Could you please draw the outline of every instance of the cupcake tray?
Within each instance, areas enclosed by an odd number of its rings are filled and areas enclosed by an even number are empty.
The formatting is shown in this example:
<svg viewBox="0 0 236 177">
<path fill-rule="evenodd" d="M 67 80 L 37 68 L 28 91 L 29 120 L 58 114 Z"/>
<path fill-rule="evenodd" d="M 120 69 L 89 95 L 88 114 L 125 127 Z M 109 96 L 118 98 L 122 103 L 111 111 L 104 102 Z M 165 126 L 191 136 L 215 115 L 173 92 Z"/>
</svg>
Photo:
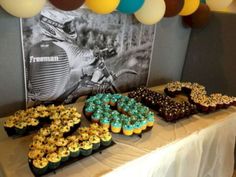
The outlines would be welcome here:
<svg viewBox="0 0 236 177">
<path fill-rule="evenodd" d="M 47 125 L 50 125 L 51 120 L 46 120 L 48 121 L 41 121 L 38 126 L 32 127 L 27 127 L 27 129 L 25 133 L 21 134 L 17 134 L 14 128 L 5 128 L 5 130 L 8 136 L 14 138 L 18 138 L 30 135 L 37 132 L 40 128 L 42 128 Z M 66 133 L 64 133 L 64 135 L 65 137 L 70 135 L 72 134 L 80 127 L 81 123 L 81 121 L 79 124 L 75 125 L 71 128 L 70 132 Z"/>
<path fill-rule="evenodd" d="M 134 134 L 129 137 L 135 136 L 139 136 L 138 137 L 142 138 L 142 134 L 150 131 L 153 127 L 148 127 L 139 134 Z M 83 113 L 87 120 L 90 120 L 88 121 L 92 122 L 90 117 L 87 117 L 85 113 L 85 105 L 83 108 Z M 126 136 L 122 131 L 119 133 L 116 134 L 120 134 Z M 113 133 L 111 130 L 111 126 L 109 129 L 109 131 Z"/>
<path fill-rule="evenodd" d="M 47 170 L 44 174 L 40 174 L 40 175 L 34 172 L 33 169 L 32 163 L 29 161 L 28 160 L 29 166 L 31 171 L 35 177 L 40 177 L 46 175 L 50 173 L 52 173 L 56 174 L 58 169 L 64 168 L 64 167 L 74 163 L 83 159 L 89 157 L 94 154 L 98 153 L 102 154 L 102 151 L 106 149 L 111 147 L 116 144 L 114 141 L 111 141 L 110 145 L 106 146 L 101 145 L 98 150 L 93 150 L 91 155 L 87 156 L 79 155 L 81 156 L 71 158 L 68 160 L 64 162 L 61 162 L 59 167 L 58 167 L 55 169 L 47 169 Z"/>
</svg>

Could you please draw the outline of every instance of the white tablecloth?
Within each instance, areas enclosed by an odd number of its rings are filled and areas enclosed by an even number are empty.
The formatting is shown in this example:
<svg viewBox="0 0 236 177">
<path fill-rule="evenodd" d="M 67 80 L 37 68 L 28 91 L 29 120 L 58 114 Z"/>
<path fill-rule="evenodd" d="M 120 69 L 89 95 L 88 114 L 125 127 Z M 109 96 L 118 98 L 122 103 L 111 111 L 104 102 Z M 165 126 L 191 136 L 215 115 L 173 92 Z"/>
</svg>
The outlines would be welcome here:
<svg viewBox="0 0 236 177">
<path fill-rule="evenodd" d="M 112 172 L 103 176 L 108 177 L 119 177 L 123 176 L 142 177 L 204 177 L 232 177 L 234 168 L 234 150 L 236 130 L 236 112 L 228 117 L 225 121 L 209 127 L 193 134 L 181 140 L 177 141 L 153 151 L 150 153 L 144 156 L 126 164 L 116 169 Z"/>
</svg>

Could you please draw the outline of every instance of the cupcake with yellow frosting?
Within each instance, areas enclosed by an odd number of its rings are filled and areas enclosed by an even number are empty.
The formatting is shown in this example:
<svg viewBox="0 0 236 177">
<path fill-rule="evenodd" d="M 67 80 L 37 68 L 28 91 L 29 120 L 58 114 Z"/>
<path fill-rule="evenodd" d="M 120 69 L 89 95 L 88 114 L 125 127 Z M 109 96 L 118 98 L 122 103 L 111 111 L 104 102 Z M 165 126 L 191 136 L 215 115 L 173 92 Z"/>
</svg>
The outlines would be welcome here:
<svg viewBox="0 0 236 177">
<path fill-rule="evenodd" d="M 104 146 L 109 146 L 111 144 L 112 138 L 111 134 L 108 132 L 104 133 L 100 135 L 101 140 L 101 144 Z"/>
<path fill-rule="evenodd" d="M 15 132 L 14 128 L 15 122 L 13 119 L 10 119 L 13 117 L 9 118 L 5 123 L 4 121 L 4 127 L 8 135 L 13 135 Z"/>
<path fill-rule="evenodd" d="M 31 150 L 28 152 L 28 156 L 29 160 L 37 159 L 38 158 L 42 158 L 45 154 L 46 153 L 42 150 L 38 149 L 33 149 L 35 150 Z"/>
<path fill-rule="evenodd" d="M 59 147 L 62 147 L 67 145 L 68 144 L 68 140 L 62 137 L 60 138 L 56 141 L 56 145 Z"/>
<path fill-rule="evenodd" d="M 83 156 L 89 156 L 92 152 L 93 147 L 92 143 L 89 142 L 91 141 L 83 141 L 80 143 L 81 153 Z"/>
<path fill-rule="evenodd" d="M 61 162 L 64 162 L 68 160 L 70 156 L 70 152 L 68 148 L 66 147 L 61 147 L 58 149 L 58 153 L 61 157 Z"/>
<path fill-rule="evenodd" d="M 55 152 L 47 154 L 47 156 L 46 157 L 49 163 L 48 165 L 49 169 L 55 169 L 59 167 L 60 166 L 61 158 L 59 154 Z"/>
<path fill-rule="evenodd" d="M 32 168 L 33 172 L 37 175 L 42 175 L 47 172 L 49 162 L 48 162 L 47 158 L 38 158 L 33 160 Z"/>
<path fill-rule="evenodd" d="M 93 149 L 94 150 L 98 149 L 100 146 L 100 138 L 98 136 L 94 135 L 92 135 L 91 137 L 90 135 L 89 142 L 92 143 Z"/>
<path fill-rule="evenodd" d="M 15 124 L 15 132 L 20 135 L 22 135 L 26 133 L 27 129 L 27 123 L 25 122 L 19 122 Z"/>
<path fill-rule="evenodd" d="M 78 142 L 72 142 L 67 145 L 68 149 L 70 152 L 70 156 L 73 157 L 78 157 L 80 153 L 80 147 Z"/>
</svg>

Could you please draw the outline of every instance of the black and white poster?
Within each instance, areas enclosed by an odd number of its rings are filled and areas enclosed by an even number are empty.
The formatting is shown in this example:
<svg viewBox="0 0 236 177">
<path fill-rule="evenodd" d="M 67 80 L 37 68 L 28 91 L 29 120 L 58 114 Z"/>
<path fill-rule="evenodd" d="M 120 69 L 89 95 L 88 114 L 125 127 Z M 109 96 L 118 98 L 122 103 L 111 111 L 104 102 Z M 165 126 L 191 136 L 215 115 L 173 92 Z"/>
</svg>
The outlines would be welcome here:
<svg viewBox="0 0 236 177">
<path fill-rule="evenodd" d="M 155 26 L 145 26 L 136 21 L 134 17 L 117 12 L 107 15 L 101 15 L 95 14 L 85 8 L 81 8 L 75 11 L 66 12 L 47 5 L 38 16 L 28 19 L 22 19 L 22 38 L 25 68 L 27 102 L 27 106 L 34 106 L 40 104 L 48 104 L 52 103 L 57 104 L 74 102 L 80 96 L 93 94 L 101 92 L 123 92 L 128 91 L 136 87 L 146 85 L 149 71 L 149 66 L 152 55 L 152 50 L 155 34 Z"/>
</svg>

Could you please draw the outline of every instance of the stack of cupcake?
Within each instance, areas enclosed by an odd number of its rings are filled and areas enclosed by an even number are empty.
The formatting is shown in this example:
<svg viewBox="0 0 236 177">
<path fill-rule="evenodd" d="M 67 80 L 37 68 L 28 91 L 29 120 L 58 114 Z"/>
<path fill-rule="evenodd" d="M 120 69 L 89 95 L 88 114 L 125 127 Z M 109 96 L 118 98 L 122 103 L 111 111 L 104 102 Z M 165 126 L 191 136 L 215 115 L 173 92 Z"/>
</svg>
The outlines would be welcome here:
<svg viewBox="0 0 236 177">
<path fill-rule="evenodd" d="M 202 112 L 206 113 L 214 111 L 222 108 L 226 108 L 232 105 L 236 105 L 236 97 L 232 97 L 218 93 L 214 93 L 209 96 L 207 94 L 205 87 L 197 83 L 183 82 L 175 81 L 177 82 L 168 83 L 165 89 L 166 94 L 173 97 L 178 94 L 181 93 L 187 94 L 188 97 L 190 102 L 196 105 L 199 111 Z"/>
<path fill-rule="evenodd" d="M 146 88 L 139 88 L 134 91 L 130 92 L 128 96 L 137 100 L 141 102 L 151 108 L 157 111 L 160 116 L 166 121 L 171 122 L 175 122 L 180 119 L 188 117 L 193 114 L 197 112 L 196 106 L 187 102 L 177 102 L 172 99 L 169 97 L 159 93 L 150 90 Z"/>
<path fill-rule="evenodd" d="M 63 106 L 56 106 L 52 105 L 47 107 L 43 106 L 39 106 L 35 108 L 31 108 L 26 110 L 22 110 L 18 111 L 13 115 L 8 118 L 4 124 L 4 127 L 9 136 L 17 134 L 20 135 L 26 134 L 28 132 L 39 129 L 45 122 L 49 123 L 53 121 L 55 118 L 58 122 L 60 118 L 61 119 L 65 121 L 63 122 L 68 121 L 68 124 L 78 125 L 80 122 L 80 115 L 77 111 L 76 108 L 66 108 Z M 57 125 L 61 123 L 57 122 Z"/>
<path fill-rule="evenodd" d="M 71 159 L 79 158 L 83 156 L 88 156 L 92 154 L 93 150 L 96 150 L 100 148 L 100 146 L 109 146 L 112 141 L 112 137 L 107 128 L 102 127 L 97 124 L 91 124 L 90 127 L 80 127 L 74 135 L 66 136 L 62 125 L 53 124 L 49 127 L 40 129 L 37 135 L 33 136 L 33 142 L 30 144 L 29 149 L 28 157 L 30 166 L 35 175 L 42 175 L 46 173 L 51 170 L 58 168 L 59 166 L 63 166 Z"/>
<path fill-rule="evenodd" d="M 86 104 L 85 105 L 84 110 L 86 117 L 90 118 L 92 122 L 98 123 L 106 128 L 110 128 L 113 133 L 119 133 L 123 132 L 123 134 L 129 136 L 135 134 L 140 134 L 144 131 L 153 127 L 154 121 L 154 113 L 140 103 L 137 103 L 134 99 L 130 99 L 129 97 L 118 94 L 98 94 L 86 100 Z"/>
</svg>

